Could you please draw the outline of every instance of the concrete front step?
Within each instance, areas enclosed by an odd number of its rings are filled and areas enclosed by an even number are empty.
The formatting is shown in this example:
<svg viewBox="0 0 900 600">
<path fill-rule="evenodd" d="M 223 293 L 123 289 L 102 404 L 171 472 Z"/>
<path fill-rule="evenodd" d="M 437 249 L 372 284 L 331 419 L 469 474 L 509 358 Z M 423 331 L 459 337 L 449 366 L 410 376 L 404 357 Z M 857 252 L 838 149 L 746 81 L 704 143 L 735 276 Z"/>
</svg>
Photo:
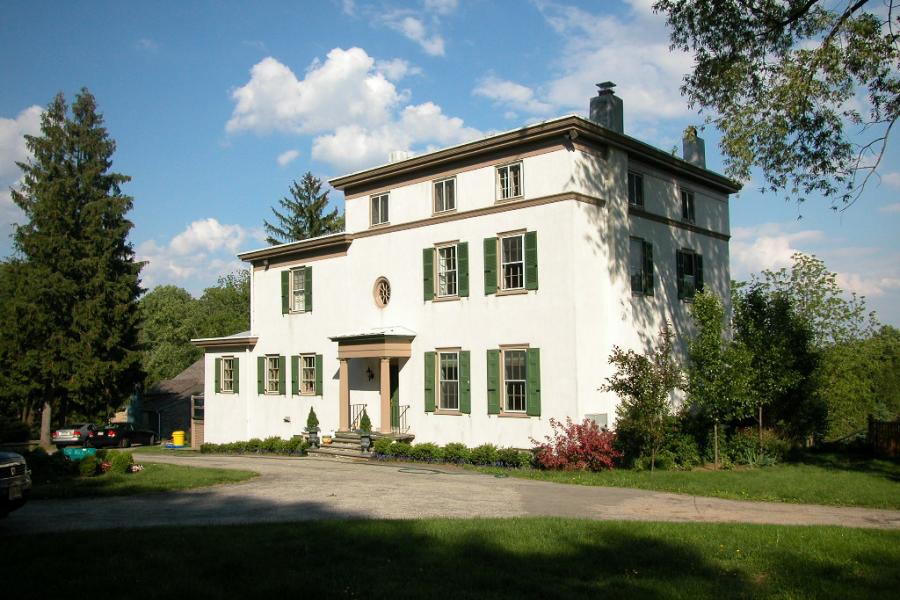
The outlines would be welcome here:
<svg viewBox="0 0 900 600">
<path fill-rule="evenodd" d="M 367 460 L 373 455 L 370 453 L 362 453 L 358 446 L 354 449 L 350 449 L 329 447 L 311 448 L 307 451 L 310 456 L 320 456 L 336 458 L 341 458 L 359 460 Z"/>
</svg>

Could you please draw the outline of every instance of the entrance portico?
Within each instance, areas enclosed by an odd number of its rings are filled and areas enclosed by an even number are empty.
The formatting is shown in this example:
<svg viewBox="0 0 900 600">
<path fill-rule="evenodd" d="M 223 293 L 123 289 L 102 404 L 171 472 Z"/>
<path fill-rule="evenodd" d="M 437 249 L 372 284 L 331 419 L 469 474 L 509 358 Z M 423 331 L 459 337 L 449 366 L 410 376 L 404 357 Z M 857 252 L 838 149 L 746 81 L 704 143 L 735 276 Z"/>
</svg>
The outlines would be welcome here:
<svg viewBox="0 0 900 600">
<path fill-rule="evenodd" d="M 415 333 L 403 327 L 386 327 L 330 337 L 331 341 L 338 343 L 339 372 L 340 386 L 339 427 L 341 431 L 349 431 L 351 427 L 351 360 L 378 361 L 377 368 L 379 383 L 379 401 L 380 415 L 378 431 L 385 433 L 392 432 L 392 415 L 400 408 L 391 406 L 399 403 L 399 371 L 411 355 L 411 342 L 415 337 Z M 366 371 L 369 381 L 376 378 L 371 366 L 367 366 Z"/>
</svg>

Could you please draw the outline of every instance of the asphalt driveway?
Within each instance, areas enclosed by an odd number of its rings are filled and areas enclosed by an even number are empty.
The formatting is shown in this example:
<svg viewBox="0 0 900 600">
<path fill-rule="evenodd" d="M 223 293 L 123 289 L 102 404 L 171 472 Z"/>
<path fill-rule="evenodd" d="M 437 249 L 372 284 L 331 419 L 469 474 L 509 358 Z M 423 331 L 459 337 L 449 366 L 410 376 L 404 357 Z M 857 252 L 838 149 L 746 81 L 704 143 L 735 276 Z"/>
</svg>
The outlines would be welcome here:
<svg viewBox="0 0 900 600">
<path fill-rule="evenodd" d="M 140 461 L 253 470 L 261 476 L 246 482 L 178 492 L 122 497 L 32 501 L 0 523 L 0 534 L 169 525 L 197 525 L 354 518 L 397 519 L 428 517 L 462 517 L 558 516 L 606 520 L 640 520 L 694 522 L 735 522 L 802 525 L 832 525 L 900 530 L 900 511 L 737 501 L 631 489 L 578 486 L 493 476 L 447 467 L 414 466 L 391 463 L 363 463 L 324 458 L 280 458 L 167 455 L 140 455 Z"/>
</svg>

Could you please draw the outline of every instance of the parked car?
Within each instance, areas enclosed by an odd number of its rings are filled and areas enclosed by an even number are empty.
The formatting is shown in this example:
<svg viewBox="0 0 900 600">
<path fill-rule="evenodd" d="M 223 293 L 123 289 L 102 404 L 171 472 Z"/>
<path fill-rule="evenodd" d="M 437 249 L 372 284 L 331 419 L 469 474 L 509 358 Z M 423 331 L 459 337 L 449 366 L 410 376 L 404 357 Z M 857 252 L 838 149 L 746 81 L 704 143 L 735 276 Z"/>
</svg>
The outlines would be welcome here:
<svg viewBox="0 0 900 600">
<path fill-rule="evenodd" d="M 11 452 L 0 452 L 0 518 L 6 517 L 8 513 L 23 506 L 32 487 L 31 472 L 26 463 L 24 457 L 19 454 Z"/>
<path fill-rule="evenodd" d="M 134 444 L 153 445 L 157 444 L 157 434 L 153 431 L 135 428 L 132 423 L 117 423 L 96 430 L 90 433 L 88 441 L 88 445 L 95 447 L 105 447 L 116 446 L 125 448 Z"/>
<path fill-rule="evenodd" d="M 75 424 L 65 425 L 51 432 L 52 443 L 59 448 L 75 445 L 84 445 L 89 440 L 91 432 L 95 431 L 96 427 L 92 424 L 86 423 L 77 423 Z"/>
</svg>

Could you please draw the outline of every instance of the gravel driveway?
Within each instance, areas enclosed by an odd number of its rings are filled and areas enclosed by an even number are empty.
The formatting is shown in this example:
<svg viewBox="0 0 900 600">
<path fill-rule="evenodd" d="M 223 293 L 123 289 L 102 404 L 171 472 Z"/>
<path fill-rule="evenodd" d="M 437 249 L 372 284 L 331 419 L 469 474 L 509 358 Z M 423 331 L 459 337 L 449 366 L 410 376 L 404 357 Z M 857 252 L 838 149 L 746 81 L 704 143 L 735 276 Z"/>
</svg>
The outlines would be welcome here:
<svg viewBox="0 0 900 600">
<path fill-rule="evenodd" d="M 693 522 L 735 522 L 802 525 L 833 525 L 900 530 L 900 511 L 725 500 L 632 489 L 577 486 L 487 475 L 448 467 L 409 466 L 392 463 L 364 463 L 325 458 L 281 458 L 162 455 L 141 455 L 139 461 L 252 470 L 262 476 L 242 483 L 177 492 L 124 497 L 32 501 L 0 523 L 0 533 L 22 533 L 103 528 L 268 522 L 347 518 L 373 518 L 557 516 L 610 520 L 641 520 Z"/>
</svg>

